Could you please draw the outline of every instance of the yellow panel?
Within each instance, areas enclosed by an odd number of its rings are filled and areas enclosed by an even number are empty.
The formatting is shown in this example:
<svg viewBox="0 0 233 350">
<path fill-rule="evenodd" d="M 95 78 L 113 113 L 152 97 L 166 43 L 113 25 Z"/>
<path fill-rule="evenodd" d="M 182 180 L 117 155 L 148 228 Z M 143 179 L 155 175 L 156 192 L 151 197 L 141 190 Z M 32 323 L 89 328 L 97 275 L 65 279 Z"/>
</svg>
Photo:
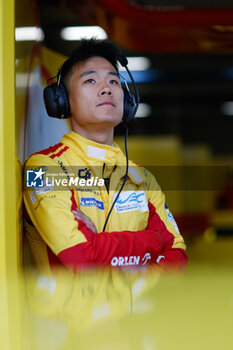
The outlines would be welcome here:
<svg viewBox="0 0 233 350">
<path fill-rule="evenodd" d="M 47 48 L 42 46 L 41 49 L 41 51 L 42 61 L 48 71 L 51 75 L 51 76 L 55 76 L 57 74 L 58 70 L 61 66 L 63 63 L 68 57 L 67 57 L 56 52 Z"/>
<path fill-rule="evenodd" d="M 28 72 L 30 68 L 32 54 L 32 50 L 35 45 L 35 41 L 15 41 L 15 62 L 16 84 L 16 94 L 15 98 L 16 108 L 15 112 L 16 114 L 15 122 L 16 142 L 16 152 L 18 158 L 23 162 L 24 154 L 24 141 L 25 125 L 27 106 L 28 103 L 27 96 L 29 85 L 29 77 Z M 34 27 L 35 25 L 35 2 L 30 0 L 15 0 L 15 27 L 17 28 L 29 26 Z"/>
<path fill-rule="evenodd" d="M 0 39 L 0 123 L 0 162 L 1 166 L 0 177 L 0 249 L 0 294 L 1 305 L 0 348 L 5 350 L 12 349 L 21 349 L 19 299 L 19 288 L 17 283 L 19 275 L 19 247 L 18 240 L 19 234 L 17 226 L 16 203 L 16 174 L 15 141 L 15 105 L 14 82 L 14 1 L 10 0 L 6 1 L 0 0 L 0 14 L 1 18 Z"/>
<path fill-rule="evenodd" d="M 166 350 L 204 350 L 208 349 L 215 350 L 231 350 L 233 342 L 232 328 L 233 316 L 232 290 L 233 286 L 232 271 L 232 254 L 229 254 L 229 261 L 224 263 L 220 260 L 215 260 L 215 264 L 209 264 L 207 260 L 200 259 L 197 264 L 190 264 L 185 275 L 161 274 L 159 269 L 155 265 L 148 268 L 133 270 L 102 269 L 81 271 L 74 274 L 68 271 L 57 270 L 53 277 L 36 275 L 35 271 L 27 276 L 27 283 L 30 325 L 27 329 L 28 334 L 32 336 L 32 346 L 30 350 L 48 350 L 55 349 L 70 350 L 77 349 L 88 350 L 92 349 L 99 350 L 107 349 L 116 350 L 143 350 L 147 349 Z M 223 248 L 218 244 L 219 252 Z"/>
</svg>

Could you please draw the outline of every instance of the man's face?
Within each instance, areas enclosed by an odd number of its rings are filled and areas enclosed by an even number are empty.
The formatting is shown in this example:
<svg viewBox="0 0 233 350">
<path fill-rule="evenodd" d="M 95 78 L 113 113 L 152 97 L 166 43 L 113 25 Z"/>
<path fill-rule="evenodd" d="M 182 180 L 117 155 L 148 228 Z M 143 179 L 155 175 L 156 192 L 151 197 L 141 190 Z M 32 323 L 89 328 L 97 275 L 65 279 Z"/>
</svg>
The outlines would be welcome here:
<svg viewBox="0 0 233 350">
<path fill-rule="evenodd" d="M 73 73 L 70 79 L 68 88 L 69 94 L 69 99 L 71 111 L 71 122 L 87 130 L 102 126 L 113 127 L 119 124 L 122 119 L 123 113 L 123 92 L 117 72 L 110 62 L 101 57 L 94 57 L 77 64 L 73 69 Z"/>
</svg>

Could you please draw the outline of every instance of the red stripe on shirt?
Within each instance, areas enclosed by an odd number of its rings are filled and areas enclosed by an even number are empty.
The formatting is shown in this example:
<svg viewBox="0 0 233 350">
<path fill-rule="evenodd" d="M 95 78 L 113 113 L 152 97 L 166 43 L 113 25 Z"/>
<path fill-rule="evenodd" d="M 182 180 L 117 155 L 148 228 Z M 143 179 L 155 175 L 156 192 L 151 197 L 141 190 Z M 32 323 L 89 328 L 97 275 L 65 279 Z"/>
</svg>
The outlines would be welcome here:
<svg viewBox="0 0 233 350">
<path fill-rule="evenodd" d="M 55 159 L 53 158 L 58 157 L 70 148 L 67 146 L 64 147 L 64 148 L 59 151 L 59 152 L 54 154 L 50 156 L 51 159 Z"/>
<path fill-rule="evenodd" d="M 45 149 L 35 153 L 32 155 L 39 154 L 47 155 L 56 151 L 57 151 L 57 149 L 63 146 L 63 143 L 59 143 L 53 146 L 51 146 Z"/>
</svg>

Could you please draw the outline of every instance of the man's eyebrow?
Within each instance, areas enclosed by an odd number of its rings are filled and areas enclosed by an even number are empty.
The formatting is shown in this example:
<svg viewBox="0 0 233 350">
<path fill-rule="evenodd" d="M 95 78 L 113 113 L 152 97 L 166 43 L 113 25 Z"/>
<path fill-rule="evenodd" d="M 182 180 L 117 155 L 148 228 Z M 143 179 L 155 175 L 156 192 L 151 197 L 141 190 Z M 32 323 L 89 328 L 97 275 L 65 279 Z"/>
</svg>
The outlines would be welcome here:
<svg viewBox="0 0 233 350">
<path fill-rule="evenodd" d="M 87 75 L 95 73 L 98 73 L 98 71 L 94 70 L 89 70 L 85 71 L 81 74 L 79 78 L 81 78 Z M 108 74 L 111 75 L 115 76 L 119 78 L 119 74 L 118 76 L 117 72 L 111 71 L 109 71 Z"/>
<path fill-rule="evenodd" d="M 80 76 L 80 78 L 87 75 L 95 73 L 97 73 L 97 71 L 93 70 L 87 70 L 89 71 L 84 71 Z"/>
<path fill-rule="evenodd" d="M 119 78 L 119 74 L 113 71 L 109 71 L 109 74 L 112 75 L 113 75 Z"/>
</svg>

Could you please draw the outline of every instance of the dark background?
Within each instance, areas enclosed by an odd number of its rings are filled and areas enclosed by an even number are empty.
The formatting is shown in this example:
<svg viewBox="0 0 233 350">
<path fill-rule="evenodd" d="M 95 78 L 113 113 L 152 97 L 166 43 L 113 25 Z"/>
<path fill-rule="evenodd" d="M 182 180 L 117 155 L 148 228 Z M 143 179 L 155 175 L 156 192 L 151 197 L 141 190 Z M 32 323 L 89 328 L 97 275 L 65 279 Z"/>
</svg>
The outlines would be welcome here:
<svg viewBox="0 0 233 350">
<path fill-rule="evenodd" d="M 131 56 L 143 55 L 149 58 L 151 62 L 151 71 L 155 73 L 155 78 L 137 84 L 142 102 L 148 103 L 151 107 L 152 111 L 149 117 L 141 119 L 131 127 L 130 134 L 157 135 L 177 135 L 184 145 L 201 143 L 208 144 L 213 156 L 231 156 L 233 151 L 232 133 L 233 127 L 233 116 L 225 115 L 222 109 L 223 102 L 233 101 L 233 1 L 193 1 L 189 0 L 177 1 L 161 1 L 131 0 L 107 1 L 47 0 L 38 2 L 40 22 L 45 34 L 44 45 L 51 49 L 68 56 L 78 43 L 61 40 L 60 31 L 63 27 L 75 25 L 92 25 L 97 24 L 103 27 L 108 33 L 109 38 L 118 44 L 126 55 Z M 116 17 L 125 20 L 128 12 L 133 15 L 134 9 L 137 16 L 131 19 L 133 32 L 124 40 L 117 36 L 118 26 L 111 29 Z M 148 27 L 143 14 L 149 14 L 152 21 Z M 98 13 L 99 8 L 104 14 L 100 20 Z M 116 132 L 121 135 L 124 130 L 120 127 Z M 123 7 L 117 13 L 116 7 Z"/>
</svg>

